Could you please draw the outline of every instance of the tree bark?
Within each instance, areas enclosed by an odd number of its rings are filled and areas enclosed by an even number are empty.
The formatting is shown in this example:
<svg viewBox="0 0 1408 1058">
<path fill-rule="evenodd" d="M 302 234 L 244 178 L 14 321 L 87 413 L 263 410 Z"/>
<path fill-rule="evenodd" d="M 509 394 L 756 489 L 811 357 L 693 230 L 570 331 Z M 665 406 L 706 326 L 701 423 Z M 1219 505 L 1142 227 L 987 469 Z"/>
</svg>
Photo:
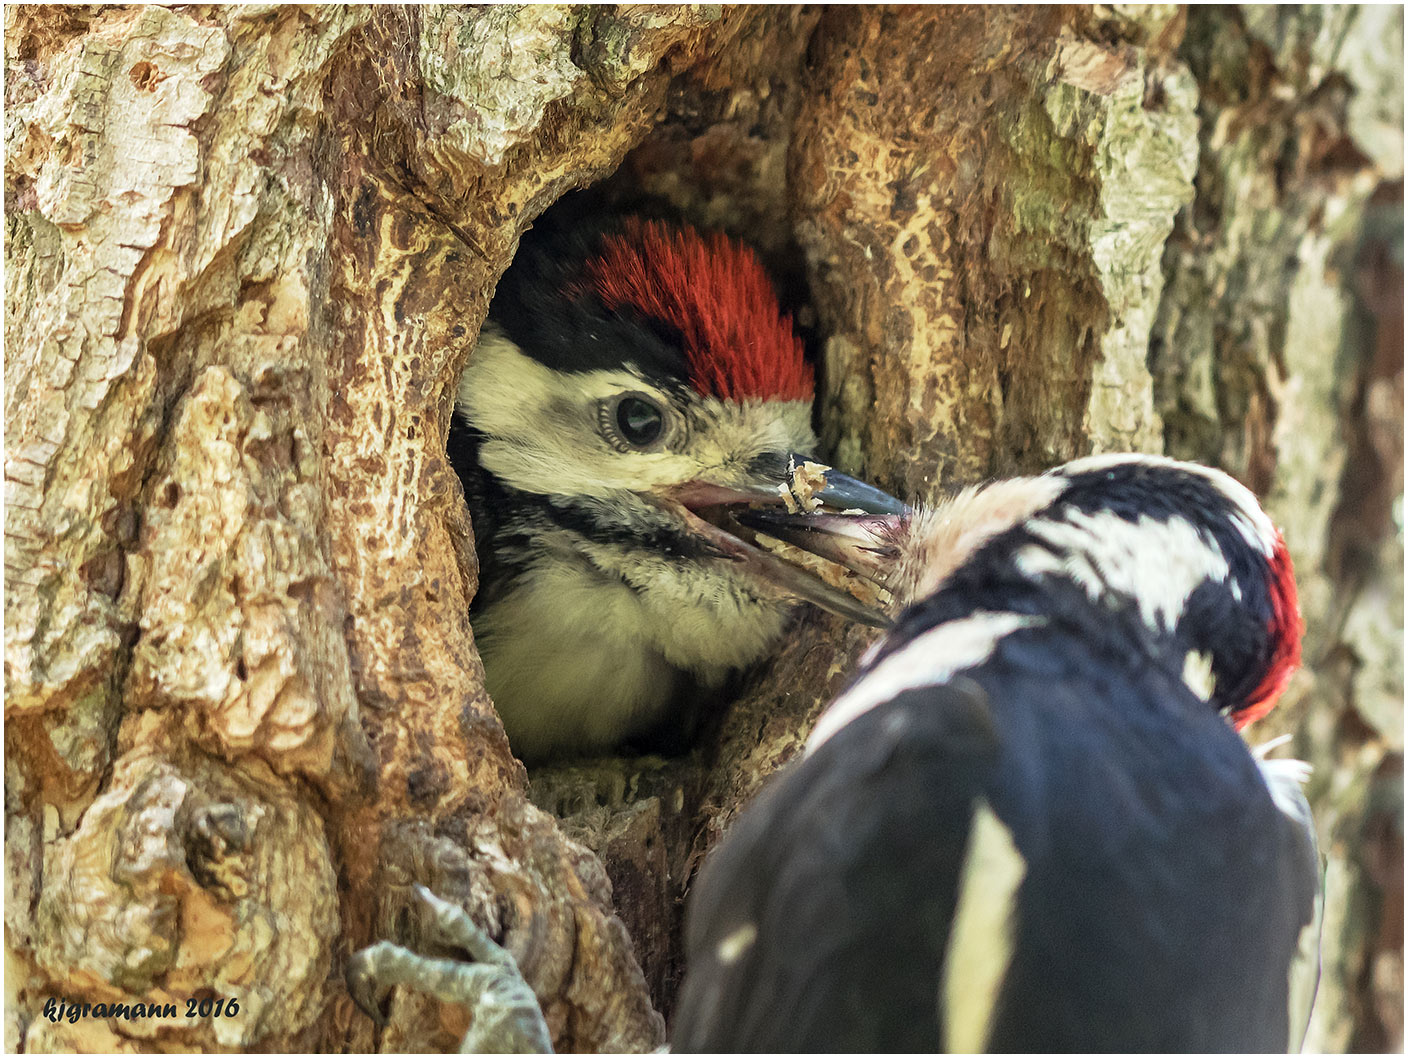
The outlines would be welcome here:
<svg viewBox="0 0 1408 1058">
<path fill-rule="evenodd" d="M 870 634 L 809 613 L 690 757 L 525 769 L 514 759 L 484 689 L 467 610 L 477 582 L 470 517 L 444 452 L 454 389 L 496 283 L 527 225 L 567 190 L 595 183 L 621 199 L 646 191 L 756 242 L 798 307 L 821 366 L 820 425 L 837 465 L 917 499 L 990 475 L 1030 471 L 1091 451 L 1137 448 L 1220 464 L 1265 496 L 1296 558 L 1307 625 L 1306 668 L 1271 721 L 1317 769 L 1311 792 L 1329 861 L 1325 972 L 1310 1047 L 1394 1050 L 1402 1035 L 1402 10 L 1388 9 L 966 8 L 238 8 L 8 7 L 6 14 L 6 1044 L 10 1049 L 411 1049 L 454 1045 L 465 1014 L 399 991 L 380 1035 L 349 1001 L 340 975 L 348 954 L 377 938 L 416 942 L 415 881 L 461 903 L 517 956 L 562 1050 L 647 1050 L 660 1045 L 680 973 L 680 905 L 696 866 L 765 779 L 794 755 Z M 237 999 L 237 1016 L 49 1020 L 44 1002 L 178 1002 L 201 995 Z"/>
</svg>

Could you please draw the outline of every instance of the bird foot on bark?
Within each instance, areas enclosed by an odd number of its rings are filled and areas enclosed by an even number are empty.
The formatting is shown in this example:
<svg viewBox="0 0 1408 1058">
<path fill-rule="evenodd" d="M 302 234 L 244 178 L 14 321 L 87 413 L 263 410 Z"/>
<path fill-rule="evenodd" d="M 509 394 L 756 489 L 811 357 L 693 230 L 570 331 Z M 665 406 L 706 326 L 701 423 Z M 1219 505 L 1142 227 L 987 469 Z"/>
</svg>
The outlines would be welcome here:
<svg viewBox="0 0 1408 1058">
<path fill-rule="evenodd" d="M 346 979 L 351 997 L 380 1027 L 388 1023 L 381 1006 L 391 988 L 400 984 L 445 1001 L 465 1005 L 471 1012 L 471 1023 L 460 1045 L 460 1053 L 552 1053 L 551 1037 L 534 992 L 523 978 L 513 957 L 476 925 L 464 909 L 441 899 L 419 884 L 414 889 L 430 911 L 430 939 L 464 951 L 469 960 L 424 956 L 385 940 L 354 953 L 346 967 Z"/>
</svg>

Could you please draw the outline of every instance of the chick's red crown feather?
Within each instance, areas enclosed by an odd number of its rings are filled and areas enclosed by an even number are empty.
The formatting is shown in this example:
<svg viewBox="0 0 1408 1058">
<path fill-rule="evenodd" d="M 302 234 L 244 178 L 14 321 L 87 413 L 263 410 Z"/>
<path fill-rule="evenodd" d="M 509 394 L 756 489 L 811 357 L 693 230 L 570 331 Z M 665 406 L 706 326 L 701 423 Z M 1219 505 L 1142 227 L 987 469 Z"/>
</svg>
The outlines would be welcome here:
<svg viewBox="0 0 1408 1058">
<path fill-rule="evenodd" d="M 681 333 L 692 384 L 698 392 L 728 400 L 811 400 L 814 388 L 813 371 L 804 361 L 802 343 L 793 328 L 791 317 L 781 311 L 772 283 L 752 250 L 717 232 L 705 236 L 688 227 L 675 228 L 658 222 L 629 218 L 620 233 L 604 237 L 601 253 L 586 263 L 586 283 L 609 309 L 629 308 L 672 325 Z"/>
</svg>

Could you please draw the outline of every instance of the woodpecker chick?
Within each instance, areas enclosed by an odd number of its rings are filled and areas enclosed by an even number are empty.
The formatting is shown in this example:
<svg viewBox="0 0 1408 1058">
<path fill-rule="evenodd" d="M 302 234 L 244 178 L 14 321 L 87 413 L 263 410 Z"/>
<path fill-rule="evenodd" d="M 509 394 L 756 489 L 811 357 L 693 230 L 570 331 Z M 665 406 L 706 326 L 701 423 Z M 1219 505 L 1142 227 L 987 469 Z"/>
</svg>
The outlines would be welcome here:
<svg viewBox="0 0 1408 1058">
<path fill-rule="evenodd" d="M 1299 659 L 1300 618 L 1286 546 L 1249 491 L 1215 470 L 1153 457 L 1120 455 L 1079 460 L 1044 475 L 967 490 L 944 505 L 901 519 L 755 514 L 751 523 L 870 573 L 910 602 L 892 629 L 868 654 L 855 681 L 820 717 L 802 759 L 749 806 L 708 861 L 692 893 L 686 928 L 688 968 L 675 1021 L 675 1050 L 1272 1051 L 1300 1042 L 1316 972 L 1317 853 L 1296 767 L 1257 760 L 1234 731 L 1270 710 Z"/>
<path fill-rule="evenodd" d="M 754 253 L 725 237 L 634 217 L 564 229 L 543 223 L 527 235 L 497 290 L 479 341 L 461 378 L 448 450 L 472 508 L 482 580 L 471 613 L 488 687 L 516 753 L 525 760 L 606 751 L 633 739 L 676 750 L 691 736 L 699 704 L 718 694 L 728 676 L 769 652 L 799 598 L 863 620 L 872 615 L 848 596 L 753 546 L 729 529 L 728 510 L 749 503 L 775 503 L 790 461 L 811 458 L 818 445 L 810 424 L 813 379 L 797 335 Z M 897 500 L 831 471 L 819 498 L 837 508 L 900 511 Z"/>
</svg>

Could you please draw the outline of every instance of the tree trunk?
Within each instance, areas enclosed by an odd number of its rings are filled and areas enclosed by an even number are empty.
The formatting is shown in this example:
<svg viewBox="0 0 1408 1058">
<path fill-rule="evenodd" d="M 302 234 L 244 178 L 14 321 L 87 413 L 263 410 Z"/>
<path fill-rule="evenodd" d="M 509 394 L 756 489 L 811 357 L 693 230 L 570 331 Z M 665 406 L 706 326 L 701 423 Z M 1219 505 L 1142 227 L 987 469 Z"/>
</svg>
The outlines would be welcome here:
<svg viewBox="0 0 1408 1058">
<path fill-rule="evenodd" d="M 1224 466 L 1265 496 L 1298 562 L 1309 664 L 1270 724 L 1318 767 L 1311 791 L 1329 861 L 1325 975 L 1310 1045 L 1330 1050 L 1397 1048 L 1402 1028 L 1402 10 L 1391 9 L 962 8 L 295 8 L 6 8 L 6 1044 L 10 1049 L 411 1049 L 454 1044 L 465 1013 L 398 991 L 389 1028 L 377 1035 L 341 984 L 346 956 L 377 938 L 416 942 L 413 881 L 461 903 L 517 956 L 563 1050 L 646 1050 L 660 1045 L 678 977 L 680 901 L 700 860 L 766 777 L 791 757 L 871 634 L 809 613 L 700 748 L 684 760 L 596 762 L 524 774 L 486 697 L 467 613 L 477 580 L 469 514 L 444 452 L 455 383 L 521 232 L 566 190 L 601 181 L 606 195 L 663 194 L 691 217 L 750 237 L 800 304 L 822 367 L 819 421 L 836 463 L 911 498 L 1105 449 L 1159 450 Z M 47 1001 L 174 1003 L 181 1017 L 45 1016 Z M 235 999 L 239 1013 L 185 1018 L 187 998 Z"/>
</svg>

